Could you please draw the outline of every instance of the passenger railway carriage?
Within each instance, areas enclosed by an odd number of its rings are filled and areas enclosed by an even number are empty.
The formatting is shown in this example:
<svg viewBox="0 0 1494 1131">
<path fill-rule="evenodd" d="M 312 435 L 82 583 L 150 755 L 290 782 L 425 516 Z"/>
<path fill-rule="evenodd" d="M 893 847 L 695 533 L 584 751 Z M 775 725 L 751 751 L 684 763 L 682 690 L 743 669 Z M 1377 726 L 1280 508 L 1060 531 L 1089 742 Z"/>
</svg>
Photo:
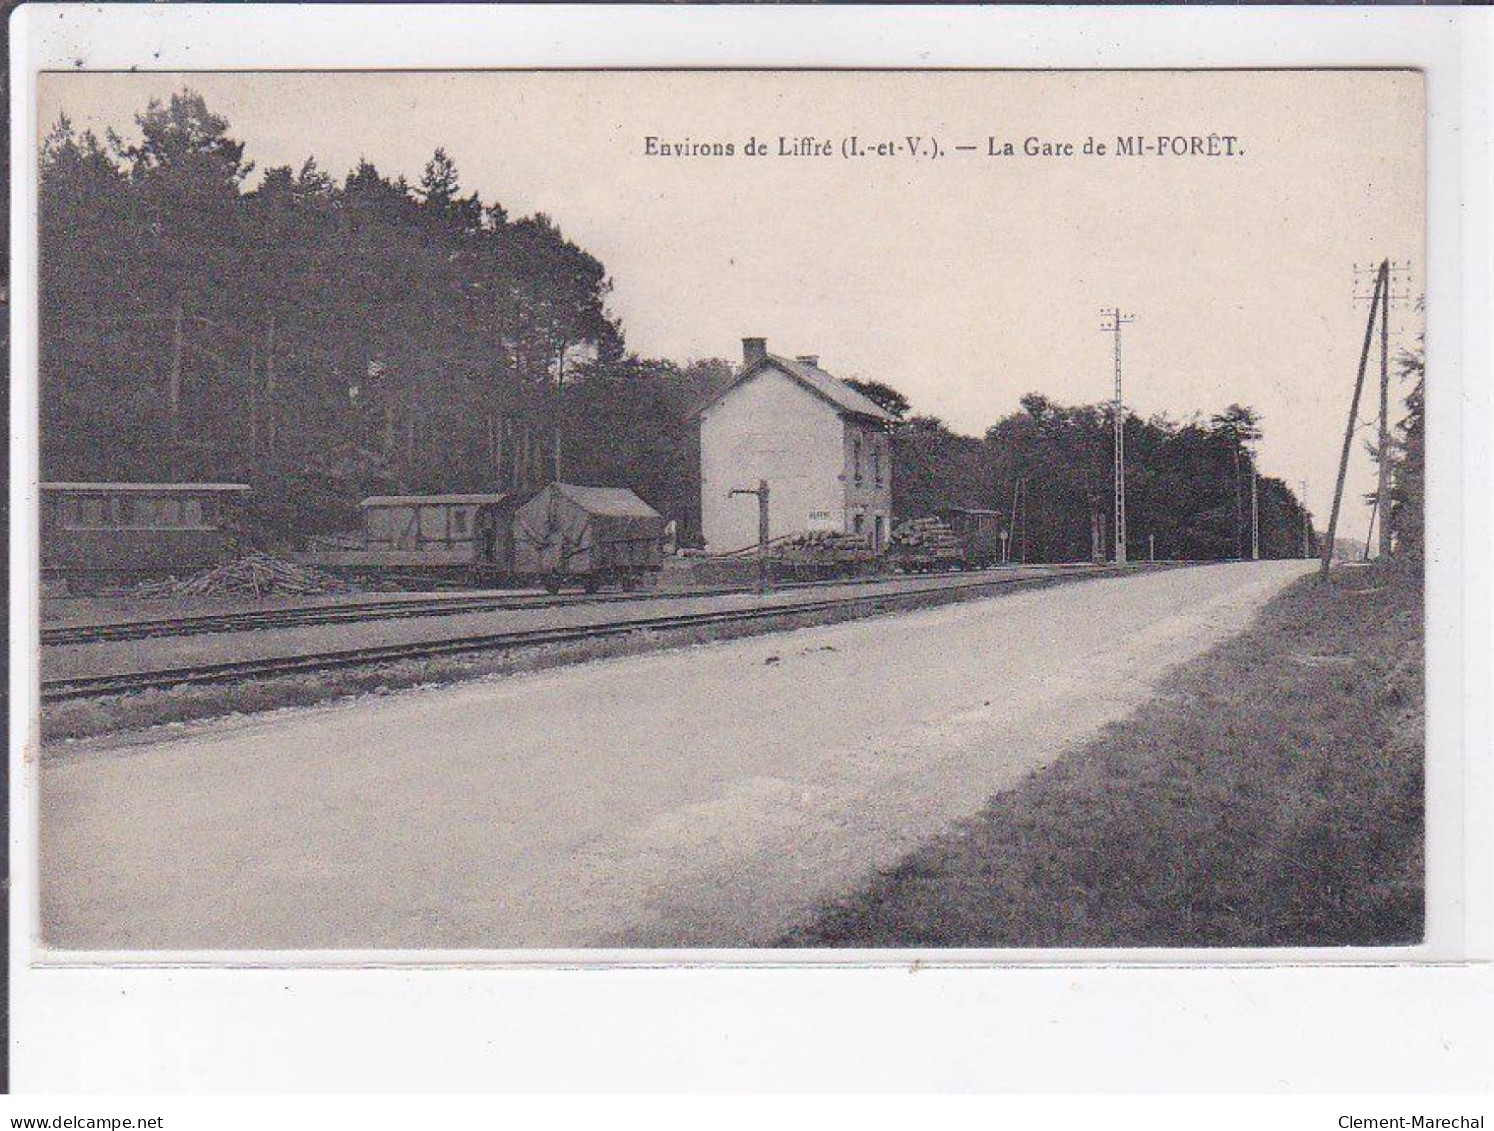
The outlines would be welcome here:
<svg viewBox="0 0 1494 1131">
<path fill-rule="evenodd" d="M 248 485 L 228 483 L 118 483 L 48 482 L 40 484 L 40 557 L 44 577 L 82 583 L 91 580 L 125 581 L 143 577 L 190 573 L 212 566 L 226 553 L 235 523 L 236 506 L 250 493 Z"/>
</svg>

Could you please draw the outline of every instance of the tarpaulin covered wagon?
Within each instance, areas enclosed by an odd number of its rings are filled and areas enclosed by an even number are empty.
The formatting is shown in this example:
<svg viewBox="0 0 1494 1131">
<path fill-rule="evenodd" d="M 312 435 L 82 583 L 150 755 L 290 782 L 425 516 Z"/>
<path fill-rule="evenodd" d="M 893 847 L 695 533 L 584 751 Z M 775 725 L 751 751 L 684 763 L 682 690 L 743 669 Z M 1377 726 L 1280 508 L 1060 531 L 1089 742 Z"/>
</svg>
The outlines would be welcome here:
<svg viewBox="0 0 1494 1131">
<path fill-rule="evenodd" d="M 488 577 L 538 582 L 554 593 L 567 584 L 580 584 L 589 592 L 606 585 L 637 586 L 663 566 L 664 518 L 629 489 L 552 483 L 532 494 L 518 496 L 480 509 L 477 519 L 477 540 L 480 571 Z"/>
</svg>

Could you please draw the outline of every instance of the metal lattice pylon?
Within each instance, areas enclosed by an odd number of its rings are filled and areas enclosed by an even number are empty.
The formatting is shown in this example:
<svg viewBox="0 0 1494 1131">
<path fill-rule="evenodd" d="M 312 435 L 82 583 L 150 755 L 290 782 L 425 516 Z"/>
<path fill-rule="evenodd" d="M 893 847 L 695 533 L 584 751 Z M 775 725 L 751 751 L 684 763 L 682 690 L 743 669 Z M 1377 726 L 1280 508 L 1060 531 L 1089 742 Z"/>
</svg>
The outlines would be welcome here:
<svg viewBox="0 0 1494 1131">
<path fill-rule="evenodd" d="M 1134 321 L 1134 315 L 1123 314 L 1118 307 L 1101 310 L 1106 321 L 1101 327 L 1103 331 L 1112 333 L 1114 342 L 1114 398 L 1113 405 L 1114 427 L 1114 559 L 1117 564 L 1125 564 L 1127 560 L 1126 547 L 1127 532 L 1126 519 L 1124 409 L 1123 402 L 1121 330 L 1123 325 Z"/>
</svg>

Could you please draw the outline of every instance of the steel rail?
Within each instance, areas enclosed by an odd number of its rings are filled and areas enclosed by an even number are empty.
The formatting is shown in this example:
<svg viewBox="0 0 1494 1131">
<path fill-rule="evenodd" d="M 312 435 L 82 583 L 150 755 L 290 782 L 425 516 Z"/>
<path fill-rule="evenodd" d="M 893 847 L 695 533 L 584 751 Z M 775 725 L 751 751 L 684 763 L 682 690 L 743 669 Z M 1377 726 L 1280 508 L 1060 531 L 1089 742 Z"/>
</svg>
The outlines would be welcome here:
<svg viewBox="0 0 1494 1131">
<path fill-rule="evenodd" d="M 1080 565 L 1058 572 L 1018 577 L 989 577 L 959 585 L 928 586 L 882 593 L 869 592 L 788 603 L 756 605 L 747 608 L 655 615 L 587 625 L 536 628 L 290 656 L 200 664 L 189 667 L 41 681 L 41 698 L 45 702 L 116 695 L 152 689 L 321 671 L 476 652 L 506 650 L 618 637 L 644 631 L 656 632 L 750 622 L 866 605 L 878 612 L 913 598 L 942 594 L 957 595 L 979 590 L 1012 586 L 1040 587 L 1075 576 L 1104 576 L 1173 567 L 1184 563 L 1139 563 L 1128 565 Z"/>
<path fill-rule="evenodd" d="M 494 597 L 413 598 L 378 602 L 365 601 L 321 606 L 296 606 L 283 609 L 230 611 L 161 618 L 42 627 L 39 642 L 44 646 L 62 646 L 347 623 L 527 609 L 541 609 L 647 600 L 679 600 L 754 592 L 752 583 L 676 592 L 636 591 L 617 593 L 558 596 L 520 594 Z M 847 584 L 886 584 L 910 576 L 905 574 L 862 579 L 848 578 L 782 583 L 774 588 L 778 591 Z M 962 576 L 974 571 L 943 571 L 917 576 L 926 577 Z M 1054 570 L 1084 568 L 1087 563 L 1049 565 Z"/>
</svg>

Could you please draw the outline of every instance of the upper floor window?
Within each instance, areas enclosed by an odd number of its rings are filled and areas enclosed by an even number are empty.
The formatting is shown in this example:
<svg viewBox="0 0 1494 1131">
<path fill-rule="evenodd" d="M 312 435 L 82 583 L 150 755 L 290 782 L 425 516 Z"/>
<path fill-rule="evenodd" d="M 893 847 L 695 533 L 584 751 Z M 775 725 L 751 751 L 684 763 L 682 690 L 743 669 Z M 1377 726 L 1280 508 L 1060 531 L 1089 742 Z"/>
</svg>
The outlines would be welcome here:
<svg viewBox="0 0 1494 1131">
<path fill-rule="evenodd" d="M 880 444 L 874 440 L 872 450 L 873 472 L 874 482 L 877 487 L 882 487 L 884 478 L 883 471 L 882 449 Z"/>
<path fill-rule="evenodd" d="M 853 451 L 852 456 L 854 480 L 859 485 L 863 480 L 862 457 L 862 439 L 858 436 L 853 439 Z"/>
</svg>

